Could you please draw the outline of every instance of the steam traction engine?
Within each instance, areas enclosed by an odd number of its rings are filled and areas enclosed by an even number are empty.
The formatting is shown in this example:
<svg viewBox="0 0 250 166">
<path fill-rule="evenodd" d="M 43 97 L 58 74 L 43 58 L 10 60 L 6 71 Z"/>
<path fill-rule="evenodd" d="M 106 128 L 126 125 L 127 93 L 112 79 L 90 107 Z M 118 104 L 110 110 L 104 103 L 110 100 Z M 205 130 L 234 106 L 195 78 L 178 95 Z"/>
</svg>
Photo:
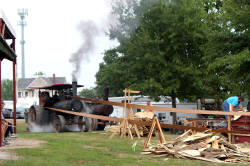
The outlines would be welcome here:
<svg viewBox="0 0 250 166">
<path fill-rule="evenodd" d="M 39 106 L 31 106 L 27 114 L 27 125 L 28 123 L 27 130 L 30 131 L 35 131 L 35 128 L 43 128 L 44 131 L 51 131 L 48 129 L 52 127 L 55 132 L 68 131 L 86 131 L 103 130 L 105 127 L 105 121 L 74 115 L 56 111 L 51 110 L 46 107 L 56 108 L 76 112 L 81 112 L 99 115 L 109 116 L 113 111 L 113 106 L 106 105 L 94 103 L 87 103 L 81 100 L 71 98 L 71 96 L 76 96 L 77 92 L 77 87 L 82 87 L 81 85 L 77 85 L 74 81 L 72 84 L 56 84 L 49 86 L 43 87 L 39 87 Z M 105 94 L 104 100 L 108 100 L 108 90 Z M 53 97 L 50 96 L 51 93 Z"/>
</svg>

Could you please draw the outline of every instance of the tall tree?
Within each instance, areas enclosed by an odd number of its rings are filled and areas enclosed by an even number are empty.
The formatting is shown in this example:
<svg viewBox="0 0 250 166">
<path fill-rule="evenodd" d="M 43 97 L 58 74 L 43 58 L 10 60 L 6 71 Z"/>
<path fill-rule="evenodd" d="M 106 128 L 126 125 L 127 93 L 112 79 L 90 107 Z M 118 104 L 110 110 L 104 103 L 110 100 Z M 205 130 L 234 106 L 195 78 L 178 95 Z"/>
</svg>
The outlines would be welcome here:
<svg viewBox="0 0 250 166">
<path fill-rule="evenodd" d="M 126 64 L 121 60 L 122 58 L 118 56 L 117 49 L 113 49 L 105 51 L 104 62 L 99 65 L 99 70 L 96 74 L 96 81 L 97 87 L 96 87 L 98 95 L 99 94 L 103 94 L 105 88 L 109 88 L 109 96 L 120 96 L 124 93 L 122 91 L 126 86 L 126 74 L 124 68 L 126 68 Z"/>
<path fill-rule="evenodd" d="M 78 95 L 84 97 L 91 98 L 96 97 L 97 94 L 95 89 L 94 88 L 90 88 L 90 89 L 85 88 L 81 90 Z"/>
<path fill-rule="evenodd" d="M 133 15 L 139 22 L 138 26 L 131 35 L 120 43 L 120 44 L 112 54 L 117 56 L 116 57 L 112 64 L 105 63 L 99 71 L 111 68 L 104 73 L 100 74 L 99 78 L 106 78 L 110 74 L 113 78 L 112 82 L 123 87 L 129 87 L 140 90 L 145 94 L 157 99 L 160 96 L 171 96 L 174 102 L 176 97 L 181 98 L 193 98 L 194 96 L 201 95 L 202 81 L 202 57 L 204 54 L 201 47 L 206 41 L 206 24 L 204 21 L 206 14 L 202 1 L 188 0 L 177 0 L 173 1 L 163 0 L 156 1 L 153 3 L 148 3 L 149 1 L 141 0 L 137 10 L 140 11 L 140 15 Z M 173 116 L 173 121 L 175 124 L 176 118 L 175 113 Z M 105 57 L 110 56 L 106 52 Z M 172 107 L 176 107 L 175 101 Z M 96 85 L 100 85 L 98 81 Z"/>
<path fill-rule="evenodd" d="M 34 76 L 39 77 L 46 76 L 46 74 L 44 72 L 40 71 L 36 72 L 35 72 Z"/>
<path fill-rule="evenodd" d="M 2 99 L 5 100 L 13 100 L 13 81 L 8 79 L 4 79 L 6 80 L 2 80 Z"/>
<path fill-rule="evenodd" d="M 210 32 L 209 41 L 206 47 L 207 51 L 206 59 L 209 73 L 213 73 L 214 78 L 218 78 L 219 88 L 219 93 L 222 89 L 225 93 L 226 91 L 224 98 L 229 95 L 240 95 L 246 93 L 250 96 L 250 75 L 249 71 L 250 65 L 250 34 L 249 30 L 250 24 L 250 5 L 249 1 L 245 0 L 225 0 L 222 4 L 220 9 L 213 13 L 216 17 L 213 16 L 214 20 L 212 24 L 210 24 Z"/>
</svg>

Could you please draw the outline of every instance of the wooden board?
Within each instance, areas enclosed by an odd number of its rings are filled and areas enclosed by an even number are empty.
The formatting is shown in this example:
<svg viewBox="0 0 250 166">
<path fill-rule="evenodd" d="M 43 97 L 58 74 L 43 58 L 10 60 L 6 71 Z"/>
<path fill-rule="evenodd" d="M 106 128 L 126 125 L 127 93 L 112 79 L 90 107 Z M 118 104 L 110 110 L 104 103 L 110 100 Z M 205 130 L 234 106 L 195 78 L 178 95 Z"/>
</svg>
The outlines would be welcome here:
<svg viewBox="0 0 250 166">
<path fill-rule="evenodd" d="M 250 112 L 230 112 L 216 111 L 198 110 L 191 110 L 187 109 L 173 108 L 160 107 L 152 106 L 141 105 L 131 104 L 126 104 L 128 108 L 135 108 L 140 109 L 155 110 L 165 112 L 171 112 L 182 113 L 199 114 L 219 115 L 229 115 L 236 116 L 234 115 L 241 116 L 250 116 Z M 88 101 L 95 103 L 101 103 L 101 104 L 117 106 L 123 107 L 124 105 L 123 103 L 113 102 L 100 100 L 85 98 L 74 96 L 70 96 L 68 97 L 76 98 L 81 100 Z"/>
<path fill-rule="evenodd" d="M 108 116 L 97 115 L 85 113 L 76 112 L 60 109 L 48 107 L 45 107 L 46 109 L 54 111 L 62 112 L 74 115 L 86 117 L 90 118 L 106 120 L 108 121 L 121 122 L 123 121 L 123 118 L 108 117 Z M 205 131 L 209 130 L 206 128 L 202 128 L 186 126 L 178 125 L 166 124 L 160 123 L 160 126 L 163 128 L 172 128 L 184 130 L 190 130 L 188 129 L 199 131 Z M 220 133 L 228 133 L 245 134 L 250 134 L 250 132 L 238 131 L 229 131 L 226 129 L 213 129 L 210 131 Z M 152 121 L 131 120 L 130 120 L 127 121 L 131 124 L 136 124 L 139 126 L 151 126 L 152 122 Z"/>
</svg>

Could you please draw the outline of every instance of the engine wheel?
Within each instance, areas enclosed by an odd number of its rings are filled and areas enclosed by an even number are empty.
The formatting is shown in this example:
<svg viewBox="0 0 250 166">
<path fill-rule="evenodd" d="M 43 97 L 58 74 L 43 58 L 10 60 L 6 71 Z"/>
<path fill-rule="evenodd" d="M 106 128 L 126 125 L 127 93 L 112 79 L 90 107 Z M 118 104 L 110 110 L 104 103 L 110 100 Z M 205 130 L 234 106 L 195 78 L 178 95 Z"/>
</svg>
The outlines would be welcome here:
<svg viewBox="0 0 250 166">
<path fill-rule="evenodd" d="M 98 123 L 97 119 L 90 118 L 92 119 L 90 119 L 91 121 L 91 126 L 90 127 L 91 131 L 96 131 L 97 129 Z"/>
<path fill-rule="evenodd" d="M 78 127 L 81 132 L 85 132 L 89 130 L 88 129 L 86 125 L 87 121 L 86 119 L 88 118 L 83 117 L 79 117 L 78 120 Z"/>
<path fill-rule="evenodd" d="M 90 118 L 86 118 L 86 131 L 96 131 L 97 129 L 98 124 L 97 119 Z"/>
<path fill-rule="evenodd" d="M 106 126 L 107 125 L 103 125 L 99 124 L 97 128 L 97 130 L 102 131 L 104 131 L 104 129 Z"/>
<path fill-rule="evenodd" d="M 61 115 L 56 115 L 53 120 L 53 127 L 55 132 L 62 132 L 64 130 L 65 122 L 65 118 Z"/>
<path fill-rule="evenodd" d="M 28 122 L 30 123 L 34 123 L 36 119 L 36 112 L 34 107 L 32 107 L 29 109 L 28 116 Z"/>
</svg>

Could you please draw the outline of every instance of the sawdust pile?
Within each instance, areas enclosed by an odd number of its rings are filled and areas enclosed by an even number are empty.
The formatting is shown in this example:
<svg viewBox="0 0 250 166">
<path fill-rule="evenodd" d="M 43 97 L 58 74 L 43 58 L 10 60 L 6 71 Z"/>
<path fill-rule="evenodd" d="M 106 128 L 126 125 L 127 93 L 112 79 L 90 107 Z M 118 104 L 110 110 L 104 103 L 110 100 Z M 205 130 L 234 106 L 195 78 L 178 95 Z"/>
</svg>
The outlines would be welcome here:
<svg viewBox="0 0 250 166">
<path fill-rule="evenodd" d="M 244 148 L 241 147 L 243 146 L 230 144 L 224 136 L 219 134 L 208 132 L 200 133 L 202 132 L 193 133 L 189 130 L 177 138 L 173 141 L 165 144 L 160 144 L 156 146 L 152 146 L 142 152 L 142 154 L 152 154 L 162 156 L 169 158 L 178 158 L 185 159 L 183 158 L 200 160 L 212 162 L 225 163 L 229 162 L 236 163 L 250 163 L 250 147 L 248 143 L 245 143 Z"/>
</svg>

